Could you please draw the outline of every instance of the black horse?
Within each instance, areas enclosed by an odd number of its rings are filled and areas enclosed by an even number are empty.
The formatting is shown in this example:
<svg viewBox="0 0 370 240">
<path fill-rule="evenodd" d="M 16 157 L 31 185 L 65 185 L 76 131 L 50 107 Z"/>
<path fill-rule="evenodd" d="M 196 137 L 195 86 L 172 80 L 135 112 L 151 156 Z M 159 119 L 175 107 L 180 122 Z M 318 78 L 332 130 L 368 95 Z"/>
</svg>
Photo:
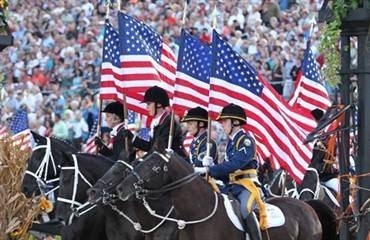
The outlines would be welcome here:
<svg viewBox="0 0 370 240">
<path fill-rule="evenodd" d="M 29 159 L 28 160 L 27 169 L 23 178 L 22 185 L 22 191 L 26 197 L 30 197 L 41 194 L 46 195 L 53 193 L 56 199 L 58 196 L 58 191 L 56 191 L 59 187 L 60 166 L 63 156 L 66 152 L 77 153 L 78 150 L 64 140 L 52 137 L 44 137 L 36 133 L 31 131 L 33 137 L 36 144 Z M 78 225 L 62 226 L 61 227 L 53 221 L 50 224 L 50 233 L 55 234 L 55 231 L 60 231 L 60 234 L 63 240 L 70 240 L 78 239 L 78 236 L 88 229 L 88 226 L 84 228 Z M 53 217 L 55 210 L 48 214 Z M 47 188 L 52 185 L 52 190 Z M 55 209 L 57 204 L 55 203 L 54 208 Z M 43 229 L 48 229 L 47 227 L 43 227 Z M 49 225 L 49 222 L 44 223 Z M 83 219 L 81 220 L 83 226 Z"/>
<path fill-rule="evenodd" d="M 79 151 L 68 143 L 66 141 L 51 137 L 44 137 L 32 131 L 31 132 L 33 137 L 36 144 L 28 161 L 27 167 L 22 183 L 22 191 L 28 199 L 34 195 L 39 195 L 40 193 L 44 195 L 55 191 L 59 185 L 59 180 L 60 168 L 58 167 L 62 158 L 62 153 L 65 152 L 77 153 Z M 53 189 L 51 191 L 47 190 L 47 186 L 53 186 Z M 57 194 L 57 191 L 54 193 Z"/>
<path fill-rule="evenodd" d="M 286 171 L 282 169 L 279 169 L 274 172 L 272 180 L 268 183 L 265 187 L 271 196 L 276 197 L 284 196 L 293 198 L 297 198 L 298 194 L 295 183 L 291 177 Z"/>
<path fill-rule="evenodd" d="M 124 179 L 126 175 L 130 173 L 133 167 L 127 163 L 128 155 L 125 151 L 122 151 L 119 158 L 123 160 L 118 160 L 104 176 L 97 181 L 93 187 L 88 190 L 88 194 L 90 203 L 97 203 L 103 205 L 104 209 L 107 209 L 106 214 L 111 214 L 113 219 L 117 216 L 117 212 L 109 213 L 108 210 L 114 208 L 122 215 L 127 215 L 130 211 L 134 209 L 136 213 L 139 222 L 134 224 L 137 226 L 137 230 L 145 234 L 145 240 L 173 240 L 179 238 L 179 230 L 176 223 L 162 220 L 151 215 L 145 208 L 141 199 L 133 202 L 123 202 L 117 197 L 116 186 Z M 147 199 L 148 203 L 155 209 L 158 214 L 164 216 L 170 214 L 169 217 L 174 217 L 172 210 L 172 204 L 168 201 L 163 205 L 163 200 L 159 201 L 155 199 Z M 125 219 L 121 216 L 122 219 Z"/>
<path fill-rule="evenodd" d="M 309 200 L 316 199 L 322 200 L 333 209 L 334 209 L 338 216 L 340 215 L 340 207 L 339 202 L 337 199 L 337 194 L 334 190 L 327 187 L 321 184 L 317 170 L 315 168 L 309 167 L 307 170 L 305 175 L 301 183 L 296 185 L 297 190 L 298 194 L 298 199 L 305 201 Z"/>
<path fill-rule="evenodd" d="M 110 239 L 116 240 L 120 239 L 137 240 L 143 238 L 126 219 L 122 217 L 116 212 L 109 207 L 104 209 L 88 202 L 88 198 L 86 194 L 87 189 L 91 188 L 102 176 L 106 172 L 110 169 L 115 162 L 105 157 L 98 155 L 94 155 L 86 153 L 79 153 L 77 154 L 65 154 L 61 164 L 61 173 L 60 178 L 61 182 L 59 192 L 57 212 L 57 216 L 63 221 L 69 224 L 84 224 L 81 226 L 87 230 L 81 233 L 78 239 L 102 239 L 106 236 Z M 130 217 L 135 219 L 135 212 L 129 208 L 128 212 L 132 213 Z M 106 215 L 113 217 L 107 219 Z M 79 221 L 82 217 L 85 221 Z M 111 214 L 106 214 L 107 210 Z"/>
<path fill-rule="evenodd" d="M 117 186 L 117 190 L 121 199 L 126 200 L 132 200 L 136 198 L 147 198 L 154 194 L 164 194 L 168 193 L 177 215 L 180 219 L 175 219 L 193 240 L 202 239 L 245 239 L 245 233 L 239 229 L 230 221 L 223 203 L 224 199 L 220 194 L 216 194 L 208 183 L 201 177 L 195 174 L 191 166 L 179 156 L 164 150 L 160 142 L 155 151 L 146 157 L 142 163 L 138 164 L 130 174 Z M 323 233 L 322 224 L 314 209 L 304 202 L 293 198 L 280 197 L 268 199 L 268 203 L 278 206 L 285 215 L 285 223 L 281 226 L 270 228 L 262 232 L 264 239 L 285 240 L 289 239 L 310 240 L 321 240 Z M 333 224 L 333 219 L 323 218 L 323 220 Z"/>
</svg>

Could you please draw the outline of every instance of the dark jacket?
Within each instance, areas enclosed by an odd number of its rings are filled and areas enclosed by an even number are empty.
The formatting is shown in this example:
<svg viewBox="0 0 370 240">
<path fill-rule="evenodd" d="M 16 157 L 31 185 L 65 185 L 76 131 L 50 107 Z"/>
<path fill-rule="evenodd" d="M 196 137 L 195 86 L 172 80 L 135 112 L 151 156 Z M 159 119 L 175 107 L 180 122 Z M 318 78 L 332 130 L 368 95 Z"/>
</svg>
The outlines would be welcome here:
<svg viewBox="0 0 370 240">
<path fill-rule="evenodd" d="M 110 142 L 113 144 L 112 147 L 113 148 L 110 148 L 104 145 L 99 151 L 99 153 L 112 159 L 115 161 L 119 160 L 119 155 L 122 150 L 125 149 L 125 145 L 124 128 L 122 127 L 118 132 L 116 136 L 111 138 Z M 132 152 L 133 146 L 132 148 L 132 144 L 129 140 L 129 151 Z"/>
<path fill-rule="evenodd" d="M 152 147 L 156 139 L 160 138 L 161 139 L 167 143 L 168 143 L 170 128 L 171 117 L 172 116 L 168 115 L 158 124 L 160 125 L 155 126 L 153 130 L 153 137 L 151 137 L 149 141 L 147 141 L 136 136 L 133 143 L 133 146 L 141 150 L 145 151 L 149 153 L 153 151 Z M 173 136 L 172 149 L 178 154 L 183 157 L 185 157 L 186 153 L 183 146 L 183 138 L 181 134 L 181 129 L 179 124 L 175 122 L 174 127 Z"/>
</svg>

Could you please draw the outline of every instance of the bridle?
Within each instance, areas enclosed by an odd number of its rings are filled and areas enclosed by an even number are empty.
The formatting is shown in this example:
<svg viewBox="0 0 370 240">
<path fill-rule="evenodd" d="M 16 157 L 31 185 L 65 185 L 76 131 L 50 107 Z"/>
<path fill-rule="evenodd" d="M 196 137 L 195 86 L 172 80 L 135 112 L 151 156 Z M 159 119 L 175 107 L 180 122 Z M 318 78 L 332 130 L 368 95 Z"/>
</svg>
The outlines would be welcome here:
<svg viewBox="0 0 370 240">
<path fill-rule="evenodd" d="M 314 189 L 306 188 L 302 189 L 299 194 L 297 198 L 300 199 L 302 193 L 307 192 L 311 193 L 313 195 L 313 199 L 317 199 L 319 198 L 320 188 L 320 182 L 318 173 L 316 169 L 311 167 L 310 166 L 307 170 L 307 172 L 310 171 L 315 173 L 316 179 L 317 179 L 315 188 Z"/>
<path fill-rule="evenodd" d="M 153 166 L 150 172 L 146 175 L 142 177 L 133 169 L 131 173 L 138 181 L 133 184 L 135 192 L 136 199 L 141 199 L 149 195 L 161 193 L 166 193 L 181 187 L 189 183 L 195 179 L 199 174 L 193 173 L 188 175 L 175 181 L 163 186 L 159 189 L 153 190 L 147 189 L 142 186 L 144 182 L 148 182 L 152 176 L 158 174 L 162 171 L 164 173 L 168 172 L 167 162 L 168 163 L 171 157 L 167 154 L 163 154 L 155 151 L 151 154 L 156 154 L 161 157 L 164 161 L 158 166 Z"/>
<path fill-rule="evenodd" d="M 101 178 L 97 181 L 101 183 L 102 183 L 103 187 L 102 194 L 102 199 L 101 199 L 103 204 L 105 205 L 114 202 L 117 198 L 118 200 L 118 195 L 111 193 L 110 193 L 105 189 L 107 185 L 108 186 L 112 184 L 111 183 L 107 183 L 103 180 Z M 124 170 L 123 173 L 125 175 L 128 170 L 131 172 L 133 168 L 131 165 L 126 162 L 122 160 L 117 160 L 116 164 L 117 163 L 120 163 L 126 166 L 128 168 Z"/>
<path fill-rule="evenodd" d="M 179 188 L 189 183 L 199 176 L 198 174 L 194 173 L 188 175 L 164 186 L 157 190 L 151 190 L 143 188 L 142 185 L 144 182 L 149 181 L 152 176 L 159 173 L 162 170 L 164 173 L 168 171 L 167 163 L 169 162 L 170 158 L 169 153 L 163 154 L 155 151 L 151 154 L 156 154 L 160 156 L 164 161 L 158 166 L 154 166 L 151 171 L 146 176 L 142 177 L 134 170 L 132 172 L 133 176 L 135 176 L 138 181 L 133 184 L 135 191 L 135 195 L 137 199 L 142 199 L 143 203 L 145 207 L 151 215 L 158 218 L 163 220 L 172 221 L 177 223 L 179 229 L 185 229 L 186 225 L 199 223 L 204 222 L 213 217 L 217 210 L 218 206 L 218 197 L 216 192 L 214 192 L 215 200 L 215 205 L 211 213 L 207 216 L 201 219 L 197 220 L 187 221 L 180 219 L 176 219 L 169 217 L 169 213 L 165 216 L 160 215 L 156 213 L 156 211 L 151 208 L 145 198 L 147 196 L 153 194 L 170 192 L 171 191 Z M 172 207 L 170 211 L 174 208 Z"/>
<path fill-rule="evenodd" d="M 46 137 L 46 145 L 39 145 L 33 148 L 33 152 L 40 149 L 45 149 L 45 154 L 36 172 L 32 172 L 28 170 L 24 173 L 30 175 L 35 178 L 38 186 L 42 195 L 46 196 L 59 188 L 59 185 L 55 187 L 49 191 L 45 193 L 44 190 L 49 183 L 52 183 L 60 181 L 59 180 L 56 163 L 55 162 L 51 149 L 51 141 L 49 137 Z M 54 175 L 55 178 L 51 179 L 47 179 L 48 174 L 49 164 L 51 164 L 53 169 Z"/>
<path fill-rule="evenodd" d="M 68 224 L 69 226 L 72 222 L 73 216 L 78 217 L 79 217 L 92 209 L 97 206 L 95 204 L 93 205 L 88 202 L 84 203 L 85 204 L 80 203 L 75 200 L 77 192 L 78 182 L 79 176 L 89 187 L 93 186 L 80 171 L 79 168 L 77 158 L 75 154 L 71 154 L 74 162 L 74 166 L 61 167 L 61 170 L 73 170 L 74 172 L 74 180 L 72 194 L 72 199 L 62 198 L 64 197 L 59 197 L 58 196 L 57 201 L 61 202 L 68 203 L 70 204 L 70 208 L 72 212 L 69 219 Z M 90 206 L 89 205 L 91 206 L 84 210 L 83 210 L 86 206 Z"/>
</svg>

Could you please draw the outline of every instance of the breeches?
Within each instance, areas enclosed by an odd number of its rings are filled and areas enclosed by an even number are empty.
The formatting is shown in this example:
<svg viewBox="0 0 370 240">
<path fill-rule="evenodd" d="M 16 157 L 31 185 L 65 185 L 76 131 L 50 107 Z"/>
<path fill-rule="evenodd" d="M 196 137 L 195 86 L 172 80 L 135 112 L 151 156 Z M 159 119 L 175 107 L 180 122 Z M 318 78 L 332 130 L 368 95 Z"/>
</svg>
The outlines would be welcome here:
<svg viewBox="0 0 370 240">
<path fill-rule="evenodd" d="M 248 202 L 248 201 L 252 195 L 250 191 L 246 190 L 243 190 L 237 197 L 240 203 L 241 213 L 244 220 L 249 213 L 247 206 Z M 255 209 L 257 204 L 255 200 L 253 198 L 252 205 L 252 210 Z"/>
</svg>

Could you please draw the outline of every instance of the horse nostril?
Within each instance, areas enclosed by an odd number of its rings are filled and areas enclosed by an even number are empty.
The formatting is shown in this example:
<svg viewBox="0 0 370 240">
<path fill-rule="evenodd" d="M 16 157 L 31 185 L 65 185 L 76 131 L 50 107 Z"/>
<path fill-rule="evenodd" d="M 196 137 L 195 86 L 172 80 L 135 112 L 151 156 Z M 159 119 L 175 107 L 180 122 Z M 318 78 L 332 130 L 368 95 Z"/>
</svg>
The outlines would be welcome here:
<svg viewBox="0 0 370 240">
<path fill-rule="evenodd" d="M 118 193 L 121 193 L 123 190 L 122 186 L 118 186 L 116 189 Z"/>
</svg>

